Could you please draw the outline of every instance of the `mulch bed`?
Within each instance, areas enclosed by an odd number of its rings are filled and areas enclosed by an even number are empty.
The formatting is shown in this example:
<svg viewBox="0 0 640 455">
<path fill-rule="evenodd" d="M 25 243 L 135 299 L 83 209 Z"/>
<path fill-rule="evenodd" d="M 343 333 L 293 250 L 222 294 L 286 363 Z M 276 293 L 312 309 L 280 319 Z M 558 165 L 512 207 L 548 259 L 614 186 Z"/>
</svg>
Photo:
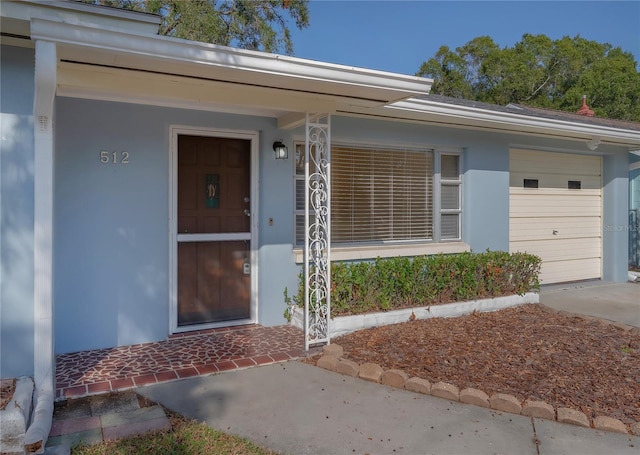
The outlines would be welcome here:
<svg viewBox="0 0 640 455">
<path fill-rule="evenodd" d="M 15 379 L 2 379 L 0 382 L 0 410 L 5 410 L 6 406 L 12 399 L 15 388 Z"/>
<path fill-rule="evenodd" d="M 442 381 L 457 385 L 461 390 L 469 387 L 481 390 L 490 395 L 498 392 L 511 394 L 520 399 L 542 400 L 555 407 L 566 407 L 582 411 L 591 419 L 600 416 L 614 417 L 629 425 L 640 420 L 640 331 L 625 329 L 601 320 L 558 312 L 537 304 L 529 304 L 488 313 L 474 313 L 463 317 L 417 320 L 358 331 L 332 340 L 344 348 L 345 353 L 343 357 L 361 364 L 370 362 L 379 364 L 383 369 L 401 369 L 411 376 L 427 379 L 433 383 Z"/>
</svg>

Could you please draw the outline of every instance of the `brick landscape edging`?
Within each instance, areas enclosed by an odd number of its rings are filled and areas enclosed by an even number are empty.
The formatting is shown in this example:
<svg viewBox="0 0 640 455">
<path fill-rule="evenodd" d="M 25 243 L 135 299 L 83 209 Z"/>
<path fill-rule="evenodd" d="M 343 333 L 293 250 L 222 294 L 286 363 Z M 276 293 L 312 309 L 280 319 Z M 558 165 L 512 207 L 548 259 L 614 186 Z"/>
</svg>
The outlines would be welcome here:
<svg viewBox="0 0 640 455">
<path fill-rule="evenodd" d="M 316 361 L 316 365 L 327 370 L 409 391 L 488 408 L 498 411 L 551 420 L 600 430 L 640 436 L 640 422 L 636 422 L 627 426 L 621 420 L 607 416 L 598 416 L 591 420 L 583 412 L 573 409 L 562 407 L 555 408 L 546 402 L 528 399 L 521 401 L 512 395 L 503 393 L 496 393 L 490 395 L 478 389 L 468 388 L 461 390 L 453 384 L 442 382 L 431 384 L 428 380 L 416 377 L 410 377 L 404 370 L 395 369 L 385 370 L 377 364 L 371 363 L 360 365 L 353 361 L 341 358 L 344 354 L 342 347 L 336 344 L 324 346 L 322 356 Z M 638 330 L 634 328 L 620 327 L 616 324 L 620 328 L 626 330 Z"/>
</svg>

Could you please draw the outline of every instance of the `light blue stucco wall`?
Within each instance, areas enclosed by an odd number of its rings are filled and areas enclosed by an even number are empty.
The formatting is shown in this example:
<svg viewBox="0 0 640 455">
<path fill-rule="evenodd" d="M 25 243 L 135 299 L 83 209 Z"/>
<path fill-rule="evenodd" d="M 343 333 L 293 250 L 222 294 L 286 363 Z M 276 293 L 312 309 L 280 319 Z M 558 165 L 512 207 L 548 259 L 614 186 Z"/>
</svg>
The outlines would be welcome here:
<svg viewBox="0 0 640 455">
<path fill-rule="evenodd" d="M 14 377 L 33 374 L 33 250 L 34 195 L 33 190 L 34 162 L 33 113 L 33 86 L 34 52 L 30 49 L 2 45 L 0 52 L 0 126 L 1 130 L 0 155 L 0 377 Z"/>
<path fill-rule="evenodd" d="M 58 98 L 56 111 L 55 274 L 55 346 L 58 353 L 137 343 L 165 339 L 169 333 L 168 275 L 169 271 L 169 129 L 171 125 L 258 131 L 260 135 L 259 154 L 259 227 L 258 286 L 259 322 L 265 325 L 284 324 L 283 290 L 287 287 L 291 295 L 296 286 L 299 267 L 294 261 L 293 248 L 294 157 L 292 140 L 305 137 L 303 127 L 292 131 L 277 131 L 276 119 L 106 102 Z M 475 251 L 509 249 L 509 148 L 514 147 L 581 153 L 585 144 L 495 132 L 463 131 L 458 129 L 333 116 L 331 134 L 334 142 L 348 142 L 423 145 L 427 147 L 455 147 L 463 151 L 463 239 Z M 603 148 L 605 168 L 605 223 L 617 222 L 625 209 L 619 209 L 618 192 L 626 183 L 626 175 L 621 175 L 620 150 Z M 606 240 L 605 279 L 620 280 L 619 255 L 628 245 L 619 235 L 607 235 Z M 130 152 L 129 165 L 102 165 L 99 159 L 100 150 Z M 271 145 L 281 138 L 290 148 L 289 160 L 275 160 Z"/>
<path fill-rule="evenodd" d="M 58 98 L 56 112 L 55 271 L 55 303 L 56 349 L 58 353 L 130 344 L 165 339 L 169 332 L 169 135 L 170 125 L 260 131 L 259 293 L 259 322 L 268 325 L 284 323 L 282 292 L 290 275 L 295 275 L 291 242 L 293 227 L 291 215 L 293 201 L 292 160 L 276 161 L 271 147 L 274 140 L 287 137 L 277 132 L 274 119 L 64 98 Z M 129 164 L 100 164 L 100 150 L 129 152 Z M 268 225 L 268 218 L 274 218 L 273 226 Z"/>
<path fill-rule="evenodd" d="M 629 221 L 628 211 L 629 203 L 629 187 L 628 152 L 624 150 L 616 153 L 612 152 L 603 157 L 603 272 L 602 279 L 607 281 L 624 282 L 628 280 L 628 261 L 623 261 L 619 259 L 628 257 Z"/>
</svg>

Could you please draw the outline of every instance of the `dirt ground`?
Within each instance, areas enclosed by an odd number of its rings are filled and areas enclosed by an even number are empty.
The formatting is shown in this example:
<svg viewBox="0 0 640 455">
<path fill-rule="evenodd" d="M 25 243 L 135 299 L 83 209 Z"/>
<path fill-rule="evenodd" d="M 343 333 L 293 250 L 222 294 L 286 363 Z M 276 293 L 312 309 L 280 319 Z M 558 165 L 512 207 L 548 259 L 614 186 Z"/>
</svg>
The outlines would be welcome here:
<svg viewBox="0 0 640 455">
<path fill-rule="evenodd" d="M 640 421 L 640 331 L 623 329 L 604 321 L 560 313 L 538 304 L 530 304 L 488 313 L 475 313 L 462 317 L 419 320 L 358 331 L 332 340 L 344 348 L 346 358 L 361 364 L 368 362 L 378 363 L 383 369 L 401 369 L 410 375 L 426 379 L 433 383 L 441 381 L 452 383 L 462 389 L 472 387 L 490 394 L 499 392 L 511 394 L 522 400 L 528 399 L 543 400 L 555 407 L 567 407 L 580 410 L 589 417 L 606 416 L 617 418 L 628 425 Z"/>
</svg>

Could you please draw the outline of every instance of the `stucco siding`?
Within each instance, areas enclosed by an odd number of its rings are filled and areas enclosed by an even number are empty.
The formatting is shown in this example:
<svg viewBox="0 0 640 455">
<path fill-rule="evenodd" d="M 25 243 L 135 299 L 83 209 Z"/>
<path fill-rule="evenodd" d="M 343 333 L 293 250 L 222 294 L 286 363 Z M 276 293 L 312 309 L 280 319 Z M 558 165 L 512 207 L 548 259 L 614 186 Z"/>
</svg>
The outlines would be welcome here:
<svg viewBox="0 0 640 455">
<path fill-rule="evenodd" d="M 274 119 L 64 98 L 57 100 L 56 182 L 55 205 L 55 305 L 56 349 L 58 353 L 147 342 L 166 338 L 169 333 L 169 130 L 171 125 L 186 125 L 194 127 L 260 131 L 260 166 L 259 273 L 258 307 L 260 323 L 268 324 L 284 323 L 282 293 L 289 275 L 296 272 L 291 253 L 292 160 L 275 161 L 271 147 L 274 140 L 284 138 L 276 132 Z M 129 153 L 129 164 L 100 163 L 101 150 Z M 273 225 L 269 225 L 268 218 L 273 218 Z"/>
<path fill-rule="evenodd" d="M 284 324 L 284 288 L 294 294 L 299 268 L 293 253 L 294 140 L 304 140 L 304 128 L 288 131 L 277 130 L 276 119 L 66 98 L 58 98 L 57 115 L 55 218 L 55 346 L 58 353 L 138 343 L 164 339 L 170 334 L 169 311 L 169 169 L 170 127 L 174 125 L 259 132 L 259 159 L 258 268 L 258 288 L 254 290 L 258 306 L 258 322 L 265 325 Z M 463 152 L 463 241 L 476 251 L 509 249 L 509 149 L 514 144 L 571 150 L 576 144 L 486 132 L 334 116 L 332 120 L 332 140 L 336 143 L 394 144 L 422 145 L 428 148 L 459 150 Z M 129 164 L 100 163 L 100 151 L 129 153 Z M 283 140 L 290 148 L 289 160 L 275 160 L 271 144 L 276 140 Z M 610 192 L 604 199 L 614 206 L 615 192 L 619 190 L 618 171 L 609 170 Z M 605 221 L 619 218 L 620 208 L 615 208 Z M 614 154 L 604 167 L 615 166 L 619 157 Z M 619 249 L 622 240 L 617 235 L 609 244 Z M 619 261 L 615 254 L 605 260 L 605 266 Z"/>
<path fill-rule="evenodd" d="M 629 189 L 628 152 L 623 150 L 611 152 L 603 157 L 603 280 L 618 282 L 625 282 L 628 278 L 628 255 L 629 235 L 628 231 L 629 221 L 628 213 L 629 201 Z"/>
<path fill-rule="evenodd" d="M 33 374 L 33 260 L 34 182 L 33 95 L 34 50 L 2 45 L 0 68 L 0 124 L 1 131 L 0 152 L 0 371 L 3 377 L 14 377 Z"/>
<path fill-rule="evenodd" d="M 464 194 L 463 217 L 464 225 L 463 229 L 464 237 L 474 252 L 482 252 L 488 249 L 493 250 L 508 251 L 509 245 L 509 161 L 508 142 L 500 142 L 489 144 L 470 142 L 465 154 Z"/>
</svg>

